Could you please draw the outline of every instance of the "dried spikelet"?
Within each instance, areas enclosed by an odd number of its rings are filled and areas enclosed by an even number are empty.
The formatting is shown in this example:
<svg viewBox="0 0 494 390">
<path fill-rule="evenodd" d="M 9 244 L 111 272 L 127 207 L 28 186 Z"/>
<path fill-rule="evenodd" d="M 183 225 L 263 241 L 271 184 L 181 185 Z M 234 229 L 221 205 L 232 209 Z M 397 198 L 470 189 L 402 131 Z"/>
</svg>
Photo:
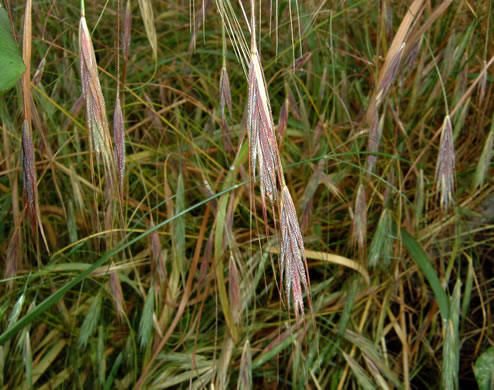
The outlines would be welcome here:
<svg viewBox="0 0 494 390">
<path fill-rule="evenodd" d="M 455 183 L 455 154 L 451 120 L 448 114 L 444 121 L 442 128 L 439 151 L 436 168 L 435 177 L 437 192 L 440 193 L 440 205 L 442 210 L 447 210 L 453 201 L 453 195 Z"/>
<path fill-rule="evenodd" d="M 356 198 L 354 215 L 353 222 L 353 239 L 356 244 L 361 251 L 363 251 L 365 247 L 366 236 L 367 230 L 367 202 L 365 189 L 363 184 L 360 184 L 358 188 Z"/>
<path fill-rule="evenodd" d="M 152 2 L 149 0 L 139 0 L 138 2 L 146 33 L 152 49 L 154 59 L 157 60 L 157 37 L 154 22 L 154 15 L 152 6 Z"/>
<path fill-rule="evenodd" d="M 310 292 L 308 279 L 306 275 L 307 263 L 302 236 L 297 218 L 295 207 L 288 189 L 285 185 L 281 192 L 280 206 L 281 212 L 280 222 L 281 230 L 281 250 L 280 255 L 281 277 L 281 283 L 284 284 L 289 309 L 292 295 L 293 296 L 295 317 L 297 324 L 300 314 L 304 315 L 304 306 L 302 293 L 302 284 L 307 295 L 310 305 Z"/>
<path fill-rule="evenodd" d="M 122 193 L 123 187 L 125 167 L 125 143 L 124 136 L 125 132 L 123 115 L 121 107 L 120 102 L 119 96 L 117 94 L 116 101 L 114 110 L 113 121 L 113 130 L 115 149 L 115 155 L 116 167 L 120 184 L 121 193 Z"/>
<path fill-rule="evenodd" d="M 385 208 L 380 217 L 369 251 L 369 265 L 373 266 L 377 265 L 379 260 L 383 260 L 384 265 L 388 265 L 392 254 L 392 247 L 393 243 L 391 234 L 392 232 L 392 218 L 389 209 Z"/>
<path fill-rule="evenodd" d="M 161 247 L 158 232 L 154 230 L 150 235 L 150 239 L 153 264 L 153 268 L 157 270 L 158 276 L 158 280 L 163 283 L 165 280 L 166 271 L 164 267 L 164 262 L 163 257 L 161 253 Z M 155 225 L 151 219 L 149 225 L 149 229 L 153 229 Z"/>
<path fill-rule="evenodd" d="M 282 175 L 282 170 L 278 148 L 274 131 L 274 125 L 271 108 L 264 75 L 261 64 L 256 42 L 254 8 L 252 3 L 251 36 L 251 51 L 248 76 L 247 128 L 249 141 L 249 154 L 250 166 L 254 179 L 256 175 L 256 162 L 259 161 L 259 171 L 261 194 L 263 208 L 265 208 L 265 197 L 266 193 L 271 203 L 276 198 L 278 189 L 276 179 L 278 178 L 281 187 L 284 182 Z"/>
<path fill-rule="evenodd" d="M 238 382 L 237 386 L 237 390 L 249 390 L 253 388 L 252 371 L 252 364 L 250 346 L 249 340 L 246 340 L 243 348 L 242 353 L 240 364 L 240 370 Z"/>
<path fill-rule="evenodd" d="M 109 130 L 106 113 L 105 104 L 99 80 L 96 60 L 93 47 L 92 42 L 84 15 L 81 15 L 79 30 L 79 43 L 81 74 L 82 90 L 86 105 L 86 111 L 91 143 L 93 148 L 96 152 L 98 157 L 101 156 L 105 165 L 110 173 L 110 153 Z"/>
<path fill-rule="evenodd" d="M 383 100 L 389 89 L 391 85 L 395 79 L 398 71 L 402 56 L 405 46 L 405 42 L 403 42 L 397 51 L 393 55 L 389 64 L 378 87 L 378 91 L 376 99 L 376 105 L 379 106 Z"/>
<path fill-rule="evenodd" d="M 261 194 L 264 203 L 265 193 L 271 202 L 277 198 L 276 176 L 280 177 L 281 173 L 281 169 L 279 161 L 279 154 L 274 131 L 274 127 L 268 95 L 263 73 L 257 50 L 253 48 L 249 70 L 248 80 L 249 84 L 247 115 L 247 125 L 250 149 L 249 150 L 252 174 L 255 178 L 257 161 L 259 162 L 259 170 Z"/>
<path fill-rule="evenodd" d="M 377 161 L 377 157 L 376 153 L 378 152 L 380 142 L 383 128 L 384 120 L 384 115 L 380 118 L 376 115 L 374 118 L 371 128 L 369 129 L 368 146 L 368 152 L 371 153 L 367 155 L 366 167 L 369 172 L 374 172 L 375 166 Z"/>
<path fill-rule="evenodd" d="M 124 62 L 128 61 L 129 50 L 131 38 L 131 32 L 132 18 L 131 11 L 130 0 L 127 0 L 123 21 L 122 40 L 122 53 Z"/>
<path fill-rule="evenodd" d="M 116 271 L 112 271 L 110 274 L 110 286 L 112 294 L 113 299 L 115 303 L 120 320 L 121 319 L 125 318 L 124 301 L 123 293 L 118 275 Z"/>
</svg>

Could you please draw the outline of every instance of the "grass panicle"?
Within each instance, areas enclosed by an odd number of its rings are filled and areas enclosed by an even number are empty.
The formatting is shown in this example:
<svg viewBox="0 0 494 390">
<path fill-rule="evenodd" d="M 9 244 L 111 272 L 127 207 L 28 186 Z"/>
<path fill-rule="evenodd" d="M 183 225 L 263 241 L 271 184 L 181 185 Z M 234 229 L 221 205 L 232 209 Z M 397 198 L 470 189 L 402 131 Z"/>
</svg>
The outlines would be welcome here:
<svg viewBox="0 0 494 390">
<path fill-rule="evenodd" d="M 298 324 L 299 315 L 304 315 L 303 293 L 305 292 L 310 305 L 311 305 L 310 290 L 310 283 L 307 276 L 307 262 L 305 252 L 303 239 L 297 218 L 296 210 L 294 205 L 288 188 L 284 186 L 281 193 L 280 208 L 281 250 L 280 254 L 281 276 L 282 286 L 284 282 L 285 291 L 289 309 L 292 296 L 293 298 L 294 312 Z"/>
<path fill-rule="evenodd" d="M 441 209 L 448 210 L 452 205 L 454 201 L 453 197 L 455 184 L 455 154 L 452 125 L 450 117 L 447 115 L 442 126 L 439 150 L 436 167 L 435 175 L 435 179 L 437 191 L 440 197 L 440 201 Z"/>
<path fill-rule="evenodd" d="M 358 187 L 355 199 L 355 203 L 353 217 L 352 234 L 353 242 L 359 249 L 360 253 L 364 252 L 366 246 L 367 228 L 367 197 L 365 189 L 364 184 L 360 183 Z"/>
<path fill-rule="evenodd" d="M 92 148 L 96 153 L 97 157 L 102 159 L 105 168 L 108 172 L 112 172 L 110 136 L 104 99 L 99 79 L 96 59 L 93 46 L 92 41 L 84 14 L 82 14 L 80 19 L 79 28 L 79 40 L 80 70 L 83 96 L 85 101 L 87 121 L 90 134 L 90 143 Z"/>
</svg>

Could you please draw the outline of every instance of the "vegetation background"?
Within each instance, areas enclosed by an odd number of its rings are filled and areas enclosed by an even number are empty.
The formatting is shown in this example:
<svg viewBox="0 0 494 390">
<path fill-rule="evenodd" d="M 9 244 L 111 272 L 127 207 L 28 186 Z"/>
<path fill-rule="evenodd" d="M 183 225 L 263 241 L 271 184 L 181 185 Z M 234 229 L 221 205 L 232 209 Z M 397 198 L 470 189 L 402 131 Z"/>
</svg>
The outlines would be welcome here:
<svg viewBox="0 0 494 390">
<path fill-rule="evenodd" d="M 254 2 L 255 34 L 251 43 L 252 3 L 225 0 L 183 1 L 12 1 L 3 1 L 27 69 L 18 84 L 0 97 L 0 257 L 3 262 L 0 303 L 0 387 L 5 389 L 256 388 L 364 389 L 491 388 L 494 379 L 494 271 L 492 149 L 494 141 L 493 2 L 486 0 L 427 0 L 399 1 L 279 0 Z M 253 181 L 254 131 L 268 131 L 267 141 L 258 145 L 259 171 Z M 270 183 L 269 157 L 279 155 L 276 177 Z M 258 49 L 261 68 L 252 77 L 253 48 Z M 304 286 L 304 270 L 308 271 L 311 285 Z"/>
</svg>

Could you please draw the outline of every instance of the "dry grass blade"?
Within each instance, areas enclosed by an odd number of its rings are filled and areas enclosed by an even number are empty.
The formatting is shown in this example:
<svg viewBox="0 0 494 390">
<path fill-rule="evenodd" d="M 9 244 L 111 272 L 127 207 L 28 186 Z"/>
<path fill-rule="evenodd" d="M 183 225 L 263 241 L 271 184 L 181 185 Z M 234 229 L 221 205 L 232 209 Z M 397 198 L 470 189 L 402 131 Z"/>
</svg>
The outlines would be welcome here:
<svg viewBox="0 0 494 390">
<path fill-rule="evenodd" d="M 104 99 L 99 80 L 96 60 L 90 35 L 84 14 L 81 14 L 79 29 L 79 43 L 81 72 L 82 90 L 86 105 L 87 118 L 92 148 L 96 151 L 98 157 L 102 158 L 105 166 L 111 173 L 111 155 L 109 152 L 111 148 L 109 140 L 109 132 Z"/>
<path fill-rule="evenodd" d="M 239 377 L 237 385 L 237 390 L 248 390 L 253 388 L 252 371 L 252 361 L 251 356 L 250 345 L 249 340 L 246 340 L 242 352 Z"/>
<path fill-rule="evenodd" d="M 449 206 L 453 203 L 453 195 L 455 183 L 455 154 L 451 120 L 448 114 L 444 121 L 441 134 L 439 152 L 435 174 L 435 179 L 437 191 L 440 195 L 440 204 L 442 210 L 448 210 Z"/>
<path fill-rule="evenodd" d="M 231 143 L 230 130 L 226 119 L 225 110 L 225 105 L 227 105 L 231 116 L 232 110 L 232 103 L 230 86 L 228 74 L 225 64 L 222 67 L 220 79 L 220 100 L 221 120 L 221 124 L 225 148 L 227 152 L 231 152 L 234 149 Z"/>
<path fill-rule="evenodd" d="M 307 263 L 302 236 L 297 218 L 295 207 L 288 189 L 285 185 L 281 193 L 281 216 L 280 220 L 281 232 L 281 252 L 280 256 L 281 274 L 281 282 L 284 283 L 288 304 L 290 309 L 291 295 L 293 296 L 295 317 L 297 324 L 300 314 L 304 316 L 304 309 L 302 285 L 308 298 L 309 306 L 311 305 L 309 282 L 306 275 Z"/>
</svg>

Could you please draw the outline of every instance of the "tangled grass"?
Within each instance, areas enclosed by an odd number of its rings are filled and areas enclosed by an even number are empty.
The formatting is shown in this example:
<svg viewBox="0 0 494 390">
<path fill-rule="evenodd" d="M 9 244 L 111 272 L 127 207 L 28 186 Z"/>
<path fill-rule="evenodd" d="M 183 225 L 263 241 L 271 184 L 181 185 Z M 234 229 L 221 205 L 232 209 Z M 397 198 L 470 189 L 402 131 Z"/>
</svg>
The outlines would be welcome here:
<svg viewBox="0 0 494 390">
<path fill-rule="evenodd" d="M 80 388 L 125 389 L 202 388 L 421 389 L 490 388 L 493 378 L 493 212 L 492 149 L 494 137 L 493 30 L 491 2 L 407 0 L 232 2 L 228 0 L 109 2 L 5 2 L 27 69 L 18 86 L 0 97 L 0 257 L 4 263 L 0 303 L 0 387 L 5 388 Z"/>
</svg>

